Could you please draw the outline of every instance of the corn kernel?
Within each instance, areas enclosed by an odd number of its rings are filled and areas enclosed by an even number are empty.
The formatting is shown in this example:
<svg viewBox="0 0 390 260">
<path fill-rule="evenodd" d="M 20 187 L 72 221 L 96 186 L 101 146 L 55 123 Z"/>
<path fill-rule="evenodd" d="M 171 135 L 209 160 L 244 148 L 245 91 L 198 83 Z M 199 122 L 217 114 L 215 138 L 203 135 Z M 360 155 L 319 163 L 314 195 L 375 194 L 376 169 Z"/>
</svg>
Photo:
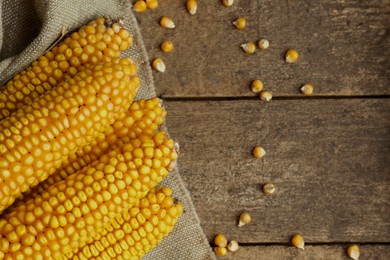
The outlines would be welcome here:
<svg viewBox="0 0 390 260">
<path fill-rule="evenodd" d="M 161 50 L 164 52 L 171 52 L 173 50 L 174 46 L 172 42 L 170 41 L 164 41 L 161 45 Z"/>
<path fill-rule="evenodd" d="M 272 98 L 272 93 L 268 91 L 261 91 L 260 96 L 259 96 L 262 101 L 264 101 L 269 102 Z"/>
<path fill-rule="evenodd" d="M 250 215 L 248 213 L 244 212 L 243 211 L 240 215 L 238 225 L 238 227 L 241 227 L 251 222 L 251 220 L 252 220 Z"/>
<path fill-rule="evenodd" d="M 269 41 L 266 39 L 260 39 L 258 43 L 258 45 L 259 49 L 264 50 L 268 49 L 269 45 Z"/>
<path fill-rule="evenodd" d="M 164 28 L 168 28 L 172 29 L 175 28 L 175 24 L 174 23 L 169 17 L 163 16 L 160 20 L 160 25 Z"/>
<path fill-rule="evenodd" d="M 136 2 L 135 2 L 133 6 L 133 10 L 136 12 L 142 12 L 146 11 L 147 7 L 146 3 L 144 2 L 146 1 L 140 0 Z"/>
<path fill-rule="evenodd" d="M 247 42 L 249 43 L 242 44 L 241 47 L 245 53 L 249 54 L 253 54 L 254 53 L 256 49 L 256 45 L 252 42 Z"/>
<path fill-rule="evenodd" d="M 216 247 L 214 250 L 215 254 L 218 256 L 226 256 L 227 252 L 227 249 L 224 247 Z"/>
<path fill-rule="evenodd" d="M 197 10 L 197 1 L 195 0 L 188 0 L 186 4 L 186 5 L 188 11 L 191 15 L 195 15 Z"/>
<path fill-rule="evenodd" d="M 246 26 L 246 19 L 244 18 L 239 18 L 232 23 L 238 30 L 241 30 L 245 28 Z"/>
<path fill-rule="evenodd" d="M 304 250 L 304 247 L 305 243 L 303 237 L 299 234 L 297 234 L 293 236 L 291 240 L 292 245 L 296 247 L 297 248 Z"/>
<path fill-rule="evenodd" d="M 266 152 L 265 151 L 262 147 L 256 146 L 253 150 L 253 156 L 257 158 L 263 158 L 261 157 L 265 156 Z"/>
<path fill-rule="evenodd" d="M 271 183 L 265 183 L 267 184 L 263 185 L 262 189 L 263 191 L 266 195 L 270 195 L 274 193 L 275 191 L 275 185 Z"/>
<path fill-rule="evenodd" d="M 299 56 L 297 51 L 295 50 L 288 50 L 285 54 L 285 58 L 286 62 L 291 63 L 293 63 L 297 61 Z"/>
<path fill-rule="evenodd" d="M 230 7 L 234 4 L 234 0 L 222 0 L 222 4 L 226 7 Z"/>
<path fill-rule="evenodd" d="M 165 72 L 166 68 L 164 63 L 161 58 L 157 58 L 153 61 L 152 65 L 153 69 L 154 69 L 159 72 Z"/>
<path fill-rule="evenodd" d="M 217 234 L 214 239 L 214 244 L 219 247 L 226 247 L 228 242 L 226 236 L 222 234 Z"/>
<path fill-rule="evenodd" d="M 251 91 L 255 93 L 260 93 L 263 89 L 264 86 L 262 81 L 258 80 L 253 80 L 255 81 L 252 81 L 251 87 Z"/>
<path fill-rule="evenodd" d="M 229 242 L 227 246 L 227 250 L 231 252 L 235 252 L 238 251 L 239 247 L 239 245 L 237 241 L 233 240 Z"/>
<path fill-rule="evenodd" d="M 305 84 L 300 88 L 300 89 L 303 95 L 307 96 L 311 96 L 313 94 L 314 90 L 313 85 L 309 83 Z"/>
<path fill-rule="evenodd" d="M 349 246 L 348 245 L 347 252 L 348 256 L 353 259 L 356 260 L 358 260 L 360 256 L 360 250 L 358 246 L 359 245 L 354 244 Z"/>
<path fill-rule="evenodd" d="M 158 7 L 158 0 L 146 0 L 146 5 L 148 9 L 154 9 Z"/>
</svg>

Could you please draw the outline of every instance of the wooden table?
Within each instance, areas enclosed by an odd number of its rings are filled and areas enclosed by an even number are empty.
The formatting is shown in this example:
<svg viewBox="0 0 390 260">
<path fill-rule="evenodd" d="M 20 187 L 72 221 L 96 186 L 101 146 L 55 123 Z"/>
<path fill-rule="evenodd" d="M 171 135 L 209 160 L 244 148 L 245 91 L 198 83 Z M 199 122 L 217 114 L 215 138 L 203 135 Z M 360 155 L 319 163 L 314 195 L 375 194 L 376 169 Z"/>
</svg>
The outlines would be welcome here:
<svg viewBox="0 0 390 260">
<path fill-rule="evenodd" d="M 224 8 L 218 0 L 209 1 L 199 0 L 197 14 L 192 16 L 186 12 L 185 1 L 166 0 L 159 3 L 159 8 L 137 15 L 150 58 L 162 57 L 167 67 L 166 73 L 154 73 L 159 97 L 164 98 L 168 111 L 167 123 L 171 134 L 181 144 L 180 172 L 191 194 L 205 233 L 210 242 L 216 233 L 224 233 L 230 239 L 238 240 L 241 246 L 240 250 L 224 259 L 348 259 L 345 248 L 352 243 L 360 244 L 362 259 L 390 259 L 390 24 L 390 4 L 388 0 L 364 1 L 321 0 L 317 1 L 237 1 L 232 8 Z M 257 96 L 248 90 L 252 79 L 262 79 L 266 89 L 273 92 L 274 99 L 268 103 L 260 101 Z M 247 56 L 240 48 L 241 44 L 250 41 L 256 42 L 261 38 L 270 39 L 270 49 Z M 302 251 L 290 246 L 290 237 L 296 233 L 302 234 L 306 242 L 306 250 Z M 289 48 L 296 49 L 301 54 L 296 64 L 284 63 L 283 54 Z M 253 222 L 241 228 L 236 227 L 238 215 L 245 210 L 252 215 Z M 174 30 L 161 28 L 158 23 L 162 15 L 170 16 L 177 23 Z M 310 81 L 316 87 L 313 97 L 304 97 L 299 91 L 299 86 Z M 238 17 L 246 17 L 249 25 L 241 32 L 230 24 Z M 172 40 L 176 49 L 171 53 L 162 53 L 158 45 L 165 40 Z M 255 145 L 265 147 L 267 154 L 263 159 L 255 159 L 250 152 Z M 276 192 L 271 196 L 263 195 L 260 187 L 267 182 L 276 184 Z"/>
</svg>

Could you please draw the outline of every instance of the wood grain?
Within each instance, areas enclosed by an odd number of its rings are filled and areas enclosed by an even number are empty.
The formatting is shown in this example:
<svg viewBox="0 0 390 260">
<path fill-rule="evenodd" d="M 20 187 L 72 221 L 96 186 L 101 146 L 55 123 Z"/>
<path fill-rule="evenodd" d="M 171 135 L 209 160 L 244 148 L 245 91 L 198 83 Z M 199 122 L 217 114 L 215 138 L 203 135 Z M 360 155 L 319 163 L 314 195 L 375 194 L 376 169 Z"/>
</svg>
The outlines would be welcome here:
<svg viewBox="0 0 390 260">
<path fill-rule="evenodd" d="M 259 246 L 241 247 L 236 253 L 230 253 L 223 259 L 230 260 L 244 259 L 247 260 L 294 260 L 292 259 L 301 260 L 330 260 L 328 259 L 337 260 L 351 260 L 346 253 L 346 249 L 348 245 L 343 246 L 335 245 L 330 246 L 306 246 L 304 251 L 292 247 L 282 246 Z M 381 245 L 365 245 L 363 246 L 359 246 L 361 253 L 360 259 L 381 260 L 385 260 L 390 259 L 390 247 Z"/>
<path fill-rule="evenodd" d="M 315 87 L 315 94 L 321 96 L 390 95 L 390 69 L 390 26 L 389 19 L 390 5 L 388 0 L 361 1 L 322 0 L 318 1 L 292 0 L 279 0 L 237 1 L 232 8 L 224 8 L 219 1 L 198 1 L 198 10 L 196 15 L 192 16 L 187 13 L 184 0 L 168 0 L 160 2 L 159 8 L 137 15 L 145 43 L 151 60 L 159 56 L 165 61 L 167 68 L 166 73 L 154 73 L 159 97 L 204 97 L 253 96 L 248 87 L 251 81 L 257 78 L 263 81 L 267 89 L 273 91 L 275 96 L 300 96 L 299 86 L 310 81 Z M 242 43 L 258 40 L 263 37 L 270 40 L 270 48 L 266 51 L 258 51 L 253 55 L 246 55 L 239 47 Z M 290 48 L 295 48 L 301 55 L 298 64 L 285 64 L 283 57 L 284 52 Z M 174 30 L 160 28 L 158 21 L 164 15 L 171 17 L 177 25 Z M 248 27 L 241 31 L 235 29 L 231 24 L 237 17 L 245 17 L 248 21 Z M 162 53 L 158 46 L 165 40 L 172 40 L 176 49 L 171 53 Z"/>
<path fill-rule="evenodd" d="M 189 102 L 173 101 L 165 102 L 168 110 L 167 121 L 170 133 L 181 145 L 180 172 L 191 194 L 205 232 L 210 242 L 216 233 L 223 232 L 231 238 L 247 243 L 285 243 L 296 232 L 302 233 L 308 242 L 390 242 L 390 99 L 342 99 L 310 100 L 275 100 L 268 103 L 257 101 L 205 101 Z M 236 227 L 237 216 L 244 210 L 252 214 L 253 222 L 241 228 Z M 276 193 L 270 197 L 260 192 L 261 185 L 269 181 L 276 185 Z M 251 149 L 257 145 L 263 146 L 268 153 L 263 159 L 252 158 Z"/>
</svg>

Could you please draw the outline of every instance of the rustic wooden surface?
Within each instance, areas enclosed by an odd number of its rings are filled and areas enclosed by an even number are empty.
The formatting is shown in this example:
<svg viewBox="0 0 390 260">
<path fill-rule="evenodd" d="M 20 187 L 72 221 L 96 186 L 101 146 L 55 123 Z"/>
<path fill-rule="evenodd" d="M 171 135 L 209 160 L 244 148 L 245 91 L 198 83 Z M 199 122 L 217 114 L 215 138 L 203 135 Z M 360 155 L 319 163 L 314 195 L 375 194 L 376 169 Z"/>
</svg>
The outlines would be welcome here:
<svg viewBox="0 0 390 260">
<path fill-rule="evenodd" d="M 137 15 L 150 58 L 162 57 L 167 67 L 166 73 L 154 73 L 158 96 L 164 98 L 168 111 L 167 123 L 171 134 L 181 144 L 180 172 L 191 194 L 205 233 L 210 242 L 216 233 L 222 232 L 242 245 L 238 253 L 228 255 L 227 259 L 348 259 L 345 250 L 349 243 L 361 244 L 362 259 L 390 259 L 390 72 L 390 2 L 386 0 L 360 1 L 325 0 L 315 1 L 251 1 L 237 0 L 233 7 L 224 9 L 219 0 L 198 2 L 198 13 L 192 17 L 186 12 L 184 0 L 159 1 L 159 8 Z M 248 88 L 251 80 L 261 79 L 276 98 L 269 103 L 260 102 Z M 256 41 L 262 37 L 270 39 L 270 49 L 250 56 L 243 53 L 239 46 L 246 41 Z M 305 251 L 299 251 L 289 245 L 289 239 L 295 233 L 302 233 L 308 245 Z M 289 48 L 297 49 L 300 54 L 298 64 L 285 64 L 282 54 Z M 243 209 L 252 215 L 253 222 L 241 228 L 236 227 L 237 217 Z M 303 97 L 299 92 L 300 84 L 313 82 L 316 94 L 311 98 Z M 162 29 L 157 22 L 164 15 L 171 17 L 177 25 L 175 30 Z M 263 159 L 255 159 L 250 155 L 254 145 L 262 145 L 268 153 Z M 247 17 L 248 27 L 242 31 L 236 30 L 230 23 L 239 17 Z M 173 40 L 176 49 L 171 53 L 162 53 L 158 46 L 165 40 Z M 260 189 L 266 181 L 276 184 L 276 193 L 266 197 Z"/>
</svg>

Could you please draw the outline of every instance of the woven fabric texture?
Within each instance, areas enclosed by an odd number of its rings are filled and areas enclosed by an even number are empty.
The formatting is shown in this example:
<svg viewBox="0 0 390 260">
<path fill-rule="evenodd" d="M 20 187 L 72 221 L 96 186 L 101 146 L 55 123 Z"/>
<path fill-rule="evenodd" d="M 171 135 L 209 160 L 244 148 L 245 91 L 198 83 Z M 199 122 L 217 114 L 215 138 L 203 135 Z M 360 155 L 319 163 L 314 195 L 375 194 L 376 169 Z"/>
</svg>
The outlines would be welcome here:
<svg viewBox="0 0 390 260">
<path fill-rule="evenodd" d="M 141 81 L 141 86 L 136 99 L 155 97 L 155 88 L 147 55 L 137 22 L 133 14 L 130 1 L 118 0 L 35 0 L 1 0 L 0 5 L 0 81 L 2 85 L 14 75 L 40 56 L 57 40 L 61 37 L 62 32 L 70 32 L 98 17 L 105 16 L 123 19 L 125 26 L 134 37 L 134 45 L 122 55 L 133 58 L 140 65 L 139 74 Z M 216 259 L 213 254 L 202 230 L 188 191 L 187 191 L 176 167 L 172 173 L 163 181 L 162 185 L 171 187 L 174 192 L 174 197 L 184 205 L 184 212 L 172 233 L 157 247 L 148 253 L 144 258 L 148 260 L 197 260 Z"/>
</svg>

